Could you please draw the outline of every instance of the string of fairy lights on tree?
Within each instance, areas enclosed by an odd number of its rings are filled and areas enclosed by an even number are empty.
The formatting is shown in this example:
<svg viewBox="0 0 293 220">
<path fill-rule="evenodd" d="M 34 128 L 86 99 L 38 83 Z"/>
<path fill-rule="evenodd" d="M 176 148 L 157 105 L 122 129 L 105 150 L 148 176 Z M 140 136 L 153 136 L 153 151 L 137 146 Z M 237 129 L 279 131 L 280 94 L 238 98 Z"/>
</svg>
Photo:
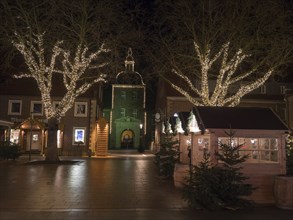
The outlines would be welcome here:
<svg viewBox="0 0 293 220">
<path fill-rule="evenodd" d="M 211 54 L 210 46 L 208 45 L 206 51 L 202 52 L 198 44 L 194 41 L 194 47 L 197 59 L 200 65 L 200 78 L 199 76 L 200 86 L 199 88 L 195 85 L 194 80 L 188 75 L 182 72 L 177 68 L 172 69 L 172 73 L 183 80 L 186 84 L 182 85 L 177 84 L 169 78 L 163 76 L 166 81 L 176 90 L 187 98 L 193 105 L 216 106 L 235 106 L 239 104 L 242 97 L 264 84 L 266 80 L 270 77 L 274 69 L 272 68 L 268 70 L 261 76 L 253 81 L 247 79 L 258 71 L 257 67 L 248 70 L 240 74 L 236 74 L 238 68 L 249 55 L 244 53 L 242 49 L 238 49 L 232 57 L 229 53 L 230 43 L 223 44 L 219 51 L 214 55 Z M 211 78 L 209 74 L 211 71 L 213 64 L 217 61 L 221 61 L 217 76 L 215 82 L 215 86 L 211 88 L 210 84 Z M 231 89 L 235 84 L 238 90 L 231 92 Z"/>
<path fill-rule="evenodd" d="M 109 63 L 104 63 L 97 65 L 93 65 L 94 61 L 100 60 L 100 55 L 109 51 L 108 49 L 105 49 L 103 44 L 95 53 L 89 53 L 87 47 L 81 44 L 77 48 L 73 58 L 70 51 L 66 50 L 61 47 L 63 41 L 59 41 L 54 45 L 48 65 L 45 58 L 44 39 L 44 34 L 35 34 L 29 41 L 29 38 L 20 36 L 16 32 L 15 39 L 11 42 L 22 55 L 28 68 L 28 72 L 14 75 L 15 78 L 32 78 L 36 81 L 41 94 L 42 101 L 44 106 L 44 111 L 47 119 L 53 118 L 60 119 L 62 115 L 66 113 L 74 104 L 76 98 L 87 91 L 92 85 L 98 82 L 105 82 L 106 75 L 101 73 L 89 81 L 84 81 L 83 79 L 86 74 L 86 70 L 90 69 L 98 69 L 108 64 Z M 66 92 L 57 107 L 53 105 L 53 101 L 51 95 L 53 74 L 62 74 L 63 78 L 63 82 Z M 57 59 L 61 59 L 61 66 L 58 70 L 56 66 Z"/>
</svg>

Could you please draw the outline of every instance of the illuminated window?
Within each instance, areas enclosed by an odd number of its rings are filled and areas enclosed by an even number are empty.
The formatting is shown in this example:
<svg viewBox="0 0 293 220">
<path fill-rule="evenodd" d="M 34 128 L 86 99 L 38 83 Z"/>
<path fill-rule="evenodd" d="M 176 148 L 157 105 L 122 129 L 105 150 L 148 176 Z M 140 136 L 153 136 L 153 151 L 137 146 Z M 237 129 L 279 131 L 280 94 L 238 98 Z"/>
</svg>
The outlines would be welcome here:
<svg viewBox="0 0 293 220">
<path fill-rule="evenodd" d="M 11 115 L 21 115 L 22 107 L 22 101 L 20 100 L 9 100 L 8 107 L 8 114 Z"/>
<path fill-rule="evenodd" d="M 242 155 L 249 155 L 247 162 L 278 162 L 278 139 L 276 138 L 240 138 L 242 137 L 232 139 L 225 137 L 219 137 L 218 142 L 223 144 L 227 144 L 231 143 L 232 146 L 242 145 L 240 151 L 238 152 Z"/>
<path fill-rule="evenodd" d="M 209 145 L 210 140 L 208 136 L 201 136 L 203 137 L 199 137 L 197 141 L 199 143 L 197 143 L 200 150 L 209 149 L 209 147 L 210 143 Z"/>
<path fill-rule="evenodd" d="M 38 134 L 33 134 L 32 139 L 33 142 L 37 142 L 39 139 L 39 138 Z"/>
<path fill-rule="evenodd" d="M 10 134 L 10 142 L 14 143 L 15 144 L 19 144 L 19 139 L 20 129 L 11 129 Z"/>
<path fill-rule="evenodd" d="M 80 145 L 85 145 L 86 138 L 85 134 L 86 136 L 86 128 L 84 127 L 74 127 L 73 130 L 73 145 L 77 145 L 82 144 Z"/>
</svg>

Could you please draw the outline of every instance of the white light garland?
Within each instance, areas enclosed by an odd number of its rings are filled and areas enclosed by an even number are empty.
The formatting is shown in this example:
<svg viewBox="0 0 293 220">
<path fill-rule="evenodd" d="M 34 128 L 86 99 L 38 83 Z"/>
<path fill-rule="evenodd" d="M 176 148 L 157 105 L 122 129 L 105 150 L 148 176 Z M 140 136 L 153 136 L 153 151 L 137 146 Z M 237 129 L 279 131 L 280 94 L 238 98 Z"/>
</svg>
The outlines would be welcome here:
<svg viewBox="0 0 293 220">
<path fill-rule="evenodd" d="M 104 48 L 103 44 L 99 50 L 88 55 L 88 47 L 81 45 L 78 46 L 73 60 L 71 56 L 70 51 L 66 51 L 60 47 L 63 41 L 58 41 L 53 48 L 49 64 L 48 66 L 45 60 L 45 55 L 43 34 L 39 34 L 33 35 L 32 41 L 30 41 L 16 33 L 16 38 L 12 43 L 23 56 L 28 69 L 28 73 L 23 73 L 18 75 L 14 75 L 15 78 L 32 78 L 36 80 L 38 87 L 40 91 L 45 113 L 47 119 L 53 118 L 60 119 L 62 115 L 66 113 L 74 104 L 75 99 L 80 95 L 86 92 L 94 83 L 101 82 L 105 82 L 105 74 L 99 74 L 96 78 L 89 82 L 81 82 L 85 75 L 86 70 L 90 68 L 93 69 L 98 69 L 108 64 L 109 63 L 104 63 L 95 66 L 91 66 L 93 62 L 98 60 L 101 53 L 108 52 L 109 50 Z M 66 89 L 66 92 L 56 109 L 53 106 L 53 101 L 51 95 L 53 74 L 63 74 L 63 82 Z M 61 69 L 56 69 L 56 58 L 61 59 L 62 67 Z"/>
<path fill-rule="evenodd" d="M 172 87 L 183 95 L 193 104 L 197 106 L 201 105 L 208 106 L 235 106 L 239 104 L 242 97 L 252 91 L 264 84 L 266 80 L 270 77 L 274 70 L 273 68 L 268 70 L 255 81 L 245 80 L 246 79 L 257 71 L 257 67 L 252 69 L 239 75 L 235 74 L 239 66 L 249 55 L 245 54 L 240 48 L 233 56 L 229 55 L 229 48 L 230 43 L 223 44 L 220 50 L 213 57 L 211 53 L 210 46 L 207 46 L 206 52 L 202 52 L 198 44 L 194 41 L 194 46 L 197 58 L 200 64 L 200 80 L 201 85 L 199 89 L 194 84 L 192 78 L 178 69 L 172 69 L 172 72 L 178 77 L 184 80 L 186 84 L 182 85 L 177 84 L 169 79 L 165 77 L 164 78 Z M 213 90 L 209 87 L 211 78 L 209 74 L 213 64 L 222 57 L 221 63 L 216 80 L 215 79 L 216 84 Z M 239 88 L 235 91 L 231 92 L 231 87 L 235 85 Z M 241 85 L 240 86 L 240 81 L 246 83 Z M 190 93 L 191 90 L 193 94 Z"/>
</svg>

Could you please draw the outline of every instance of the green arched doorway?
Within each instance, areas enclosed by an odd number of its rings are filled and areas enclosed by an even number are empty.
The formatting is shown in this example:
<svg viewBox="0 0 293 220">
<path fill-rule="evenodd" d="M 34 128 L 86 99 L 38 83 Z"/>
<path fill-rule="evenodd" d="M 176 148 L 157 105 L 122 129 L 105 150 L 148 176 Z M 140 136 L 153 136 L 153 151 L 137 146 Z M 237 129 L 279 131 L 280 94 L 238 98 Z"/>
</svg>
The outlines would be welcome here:
<svg viewBox="0 0 293 220">
<path fill-rule="evenodd" d="M 134 147 L 134 132 L 130 129 L 126 129 L 122 131 L 121 136 L 121 149 L 133 149 Z"/>
</svg>

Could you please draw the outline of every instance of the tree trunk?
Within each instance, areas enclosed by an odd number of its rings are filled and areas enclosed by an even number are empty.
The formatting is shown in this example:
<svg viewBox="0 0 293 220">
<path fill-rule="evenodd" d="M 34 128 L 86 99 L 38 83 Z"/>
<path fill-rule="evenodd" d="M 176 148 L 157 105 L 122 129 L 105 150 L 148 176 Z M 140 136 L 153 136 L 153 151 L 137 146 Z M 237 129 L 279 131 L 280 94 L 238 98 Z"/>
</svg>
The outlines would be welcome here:
<svg viewBox="0 0 293 220">
<path fill-rule="evenodd" d="M 55 162 L 59 161 L 58 151 L 57 146 L 57 137 L 58 123 L 57 119 L 53 118 L 49 119 L 48 120 L 48 139 L 47 146 L 46 161 Z"/>
</svg>

